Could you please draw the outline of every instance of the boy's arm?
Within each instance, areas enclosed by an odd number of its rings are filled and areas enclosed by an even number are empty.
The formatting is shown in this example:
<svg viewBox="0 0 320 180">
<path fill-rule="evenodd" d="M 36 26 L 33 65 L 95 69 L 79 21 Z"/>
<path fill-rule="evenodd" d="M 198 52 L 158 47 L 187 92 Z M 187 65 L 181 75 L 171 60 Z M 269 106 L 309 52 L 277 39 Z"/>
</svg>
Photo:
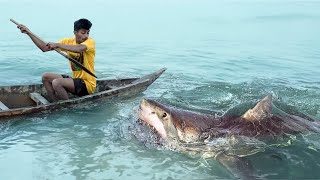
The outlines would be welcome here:
<svg viewBox="0 0 320 180">
<path fill-rule="evenodd" d="M 42 50 L 44 52 L 50 51 L 54 49 L 54 48 L 58 48 L 69 51 L 79 53 L 83 52 L 87 50 L 87 48 L 86 46 L 81 44 L 79 45 L 70 45 L 58 43 L 55 43 L 51 42 L 47 43 L 39 39 L 33 35 L 29 29 L 25 26 L 21 24 L 17 26 L 21 31 L 23 33 L 27 34 L 38 48 Z"/>
<path fill-rule="evenodd" d="M 47 44 L 48 48 L 52 49 L 54 48 L 58 48 L 69 51 L 77 53 L 79 53 L 83 52 L 87 50 L 87 46 L 83 45 L 84 44 L 75 45 L 71 45 L 59 43 L 48 42 L 50 43 Z"/>
<path fill-rule="evenodd" d="M 25 26 L 21 24 L 17 26 L 21 31 L 23 33 L 27 34 L 38 48 L 44 52 L 52 50 L 52 49 L 48 47 L 46 43 L 34 36 L 32 32 L 31 34 L 31 31 Z"/>
</svg>

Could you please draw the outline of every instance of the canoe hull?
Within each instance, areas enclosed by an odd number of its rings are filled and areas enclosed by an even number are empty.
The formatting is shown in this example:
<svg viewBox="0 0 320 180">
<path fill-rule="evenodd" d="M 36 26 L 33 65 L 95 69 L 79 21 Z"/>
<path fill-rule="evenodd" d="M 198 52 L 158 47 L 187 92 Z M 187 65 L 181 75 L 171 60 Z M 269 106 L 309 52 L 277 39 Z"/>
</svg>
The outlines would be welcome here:
<svg viewBox="0 0 320 180">
<path fill-rule="evenodd" d="M 48 98 L 46 92 L 42 84 L 31 85 L 21 86 L 10 86 L 0 87 L 0 101 L 4 104 L 10 109 L 6 110 L 0 110 L 0 120 L 15 116 L 28 114 L 49 111 L 69 107 L 87 102 L 113 98 L 121 96 L 121 97 L 132 96 L 142 92 L 146 90 L 156 79 L 160 77 L 162 73 L 167 69 L 164 68 L 145 76 L 138 78 L 106 80 L 97 80 L 97 88 L 95 93 L 90 95 L 79 97 L 72 96 L 69 100 L 66 100 L 44 104 L 37 105 L 28 95 L 35 92 L 41 94 L 44 98 Z"/>
</svg>

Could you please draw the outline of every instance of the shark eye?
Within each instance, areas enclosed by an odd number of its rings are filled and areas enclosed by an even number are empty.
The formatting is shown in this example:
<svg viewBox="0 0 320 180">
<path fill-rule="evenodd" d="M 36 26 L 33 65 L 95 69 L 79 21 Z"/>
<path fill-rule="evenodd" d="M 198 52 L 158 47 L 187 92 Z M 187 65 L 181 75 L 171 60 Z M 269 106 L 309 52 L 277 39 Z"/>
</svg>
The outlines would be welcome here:
<svg viewBox="0 0 320 180">
<path fill-rule="evenodd" d="M 164 118 L 167 117 L 167 113 L 163 113 L 162 117 Z"/>
</svg>

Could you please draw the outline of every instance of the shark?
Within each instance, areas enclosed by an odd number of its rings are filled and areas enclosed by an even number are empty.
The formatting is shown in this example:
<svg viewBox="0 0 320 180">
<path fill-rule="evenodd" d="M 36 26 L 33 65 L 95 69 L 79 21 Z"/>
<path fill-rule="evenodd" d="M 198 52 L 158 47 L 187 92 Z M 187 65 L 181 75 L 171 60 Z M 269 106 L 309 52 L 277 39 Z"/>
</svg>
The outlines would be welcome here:
<svg viewBox="0 0 320 180">
<path fill-rule="evenodd" d="M 210 113 L 206 113 L 181 109 L 173 106 L 164 104 L 150 99 L 142 99 L 139 106 L 138 115 L 140 120 L 154 130 L 161 140 L 163 144 L 175 150 L 192 153 L 201 153 L 208 158 L 213 158 L 223 165 L 227 169 L 228 169 L 235 178 L 246 179 L 256 179 L 255 173 L 251 163 L 240 153 L 231 153 L 223 148 L 219 147 L 219 143 L 214 144 L 215 140 L 223 138 L 238 142 L 232 145 L 248 142 L 260 142 L 266 139 L 270 140 L 290 135 L 308 133 L 312 132 L 316 133 L 320 133 L 320 121 L 313 117 L 302 113 L 298 115 L 294 114 L 289 114 L 276 107 L 272 102 L 272 95 L 267 95 L 262 98 L 251 107 L 241 114 L 230 111 L 220 116 Z"/>
</svg>

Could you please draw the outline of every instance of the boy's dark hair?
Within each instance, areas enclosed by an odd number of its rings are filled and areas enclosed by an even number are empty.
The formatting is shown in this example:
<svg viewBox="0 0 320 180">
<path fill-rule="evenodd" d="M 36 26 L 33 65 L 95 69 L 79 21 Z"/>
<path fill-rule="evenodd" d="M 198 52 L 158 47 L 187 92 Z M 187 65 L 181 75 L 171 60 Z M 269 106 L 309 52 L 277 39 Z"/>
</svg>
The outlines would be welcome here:
<svg viewBox="0 0 320 180">
<path fill-rule="evenodd" d="M 90 29 L 92 25 L 92 24 L 89 20 L 85 19 L 80 19 L 74 22 L 74 31 L 77 31 L 81 29 L 90 30 Z"/>
</svg>

